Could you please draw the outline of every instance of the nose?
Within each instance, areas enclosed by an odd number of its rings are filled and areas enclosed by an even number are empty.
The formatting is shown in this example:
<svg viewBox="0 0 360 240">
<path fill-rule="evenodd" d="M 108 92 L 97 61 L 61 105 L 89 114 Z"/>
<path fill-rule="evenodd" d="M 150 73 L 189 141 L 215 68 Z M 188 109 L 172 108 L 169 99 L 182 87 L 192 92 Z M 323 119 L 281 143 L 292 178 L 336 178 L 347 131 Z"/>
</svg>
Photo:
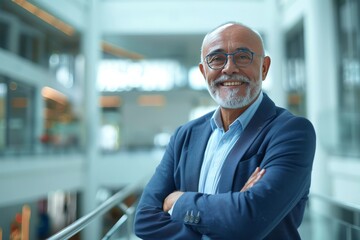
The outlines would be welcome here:
<svg viewBox="0 0 360 240">
<path fill-rule="evenodd" d="M 235 64 L 233 60 L 233 56 L 227 56 L 227 61 L 225 65 L 222 70 L 223 73 L 227 75 L 231 75 L 235 73 L 238 73 L 239 71 L 239 67 L 236 65 Z"/>
</svg>

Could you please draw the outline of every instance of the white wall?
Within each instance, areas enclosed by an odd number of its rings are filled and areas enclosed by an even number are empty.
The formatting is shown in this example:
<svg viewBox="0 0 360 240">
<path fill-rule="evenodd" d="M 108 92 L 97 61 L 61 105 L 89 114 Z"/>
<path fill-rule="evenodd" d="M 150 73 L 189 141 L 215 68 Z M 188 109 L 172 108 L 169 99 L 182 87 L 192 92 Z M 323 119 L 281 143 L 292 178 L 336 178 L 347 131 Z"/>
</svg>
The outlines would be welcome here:
<svg viewBox="0 0 360 240">
<path fill-rule="evenodd" d="M 222 23 L 229 21 L 239 21 L 254 27 L 261 31 L 267 31 L 269 22 L 271 22 L 271 11 L 268 11 L 270 5 L 274 4 L 273 0 L 253 1 L 235 1 L 231 0 L 219 1 L 180 1 L 182 0 L 170 1 L 153 0 L 151 1 L 103 1 L 101 5 L 101 15 L 102 17 L 101 24 L 104 34 L 142 34 L 146 33 L 155 34 L 192 33 L 205 33 Z"/>
<path fill-rule="evenodd" d="M 12 157 L 3 157 L 2 161 L 0 161 L 0 191 L 1 195 L 0 202 L 0 206 L 19 204 L 29 201 L 34 201 L 41 198 L 46 197 L 48 192 L 59 190 L 59 189 L 72 191 L 81 189 L 84 185 L 83 178 L 83 158 L 79 155 L 64 156 L 58 155 L 50 155 L 46 156 L 34 156 Z"/>
<path fill-rule="evenodd" d="M 46 197 L 48 193 L 59 190 L 77 192 L 82 192 L 88 183 L 84 181 L 84 176 L 86 169 L 84 166 L 86 159 L 80 154 L 50 154 L 46 156 L 2 157 L 0 164 L 0 191 L 1 195 L 0 200 L 0 208 L 30 202 L 34 202 L 39 199 Z M 93 177 L 99 186 L 114 188 L 119 188 L 131 183 L 142 181 L 151 175 L 162 157 L 162 150 L 157 151 L 145 152 L 122 152 L 114 154 L 101 155 L 95 166 L 97 174 Z"/>
</svg>

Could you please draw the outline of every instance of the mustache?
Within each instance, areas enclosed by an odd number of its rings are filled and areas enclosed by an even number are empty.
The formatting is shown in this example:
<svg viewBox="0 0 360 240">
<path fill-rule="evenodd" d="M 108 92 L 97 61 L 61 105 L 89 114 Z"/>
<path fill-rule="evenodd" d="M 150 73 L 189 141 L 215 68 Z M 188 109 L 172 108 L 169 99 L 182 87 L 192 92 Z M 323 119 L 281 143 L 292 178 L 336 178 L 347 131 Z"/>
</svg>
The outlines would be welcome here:
<svg viewBox="0 0 360 240">
<path fill-rule="evenodd" d="M 249 78 L 243 75 L 223 75 L 213 81 L 211 84 L 212 86 L 223 83 L 224 82 L 230 80 L 235 81 L 239 81 L 245 83 L 249 83 L 251 82 Z"/>
</svg>

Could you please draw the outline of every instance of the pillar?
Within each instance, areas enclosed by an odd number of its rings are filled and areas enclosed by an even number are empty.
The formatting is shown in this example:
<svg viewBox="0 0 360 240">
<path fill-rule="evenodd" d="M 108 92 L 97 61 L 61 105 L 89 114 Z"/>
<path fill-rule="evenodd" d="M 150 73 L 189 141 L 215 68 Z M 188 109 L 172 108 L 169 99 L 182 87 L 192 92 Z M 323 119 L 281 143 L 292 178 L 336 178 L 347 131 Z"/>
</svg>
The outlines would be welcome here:
<svg viewBox="0 0 360 240">
<path fill-rule="evenodd" d="M 331 119 L 335 119 L 338 101 L 337 83 L 338 71 L 337 73 L 336 53 L 337 45 L 336 47 L 335 21 L 333 1 L 319 1 L 307 0 L 305 4 L 304 27 L 305 43 L 306 73 L 307 115 L 314 125 L 317 132 L 317 146 L 313 169 L 311 192 L 324 195 L 331 195 L 332 189 L 331 177 L 328 171 L 329 154 L 324 147 L 327 140 L 337 141 L 338 124 L 329 124 Z M 327 225 L 320 219 L 318 214 L 315 213 L 313 221 L 313 239 L 330 239 L 333 237 L 325 235 L 330 233 Z M 315 212 L 319 213 L 330 211 L 320 202 L 314 200 L 310 204 L 311 212 Z"/>
<path fill-rule="evenodd" d="M 85 148 L 84 183 L 84 191 L 82 197 L 82 216 L 94 210 L 97 206 L 96 195 L 99 185 L 96 171 L 98 162 L 100 157 L 99 143 L 100 111 L 98 102 L 99 96 L 97 88 L 97 71 L 100 58 L 100 43 L 101 35 L 98 23 L 98 8 L 99 10 L 98 0 L 88 0 L 85 12 L 86 20 L 85 18 L 82 39 L 82 49 L 85 61 L 84 88 L 84 104 L 83 108 L 84 112 L 83 116 L 84 116 L 83 122 L 85 126 L 85 131 L 84 144 Z M 101 220 L 97 219 L 82 231 L 82 239 L 101 239 Z"/>
</svg>

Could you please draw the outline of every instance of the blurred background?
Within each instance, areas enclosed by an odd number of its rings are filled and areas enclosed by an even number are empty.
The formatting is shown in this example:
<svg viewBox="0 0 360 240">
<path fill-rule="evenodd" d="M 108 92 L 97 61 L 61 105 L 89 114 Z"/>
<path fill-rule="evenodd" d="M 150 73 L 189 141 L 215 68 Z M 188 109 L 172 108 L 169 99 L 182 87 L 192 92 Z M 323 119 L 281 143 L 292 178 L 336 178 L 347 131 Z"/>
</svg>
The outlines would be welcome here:
<svg viewBox="0 0 360 240">
<path fill-rule="evenodd" d="M 317 132 L 317 150 L 314 163 L 310 200 L 300 231 L 304 240 L 360 239 L 360 4 L 359 0 L 102 0 L 0 0 L 0 239 L 44 239 L 54 234 L 100 206 L 108 206 L 108 211 L 104 212 L 72 238 L 77 239 L 101 239 L 123 215 L 128 219 L 112 233 L 111 239 L 134 239 L 131 222 L 134 208 L 144 185 L 161 159 L 164 148 L 176 127 L 217 107 L 206 90 L 205 83 L 198 69 L 202 39 L 207 32 L 223 22 L 238 21 L 253 27 L 263 35 L 267 53 L 272 59 L 271 68 L 263 89 L 277 104 L 311 120 Z M 119 192 L 121 197 L 108 204 L 110 197 Z"/>
</svg>

